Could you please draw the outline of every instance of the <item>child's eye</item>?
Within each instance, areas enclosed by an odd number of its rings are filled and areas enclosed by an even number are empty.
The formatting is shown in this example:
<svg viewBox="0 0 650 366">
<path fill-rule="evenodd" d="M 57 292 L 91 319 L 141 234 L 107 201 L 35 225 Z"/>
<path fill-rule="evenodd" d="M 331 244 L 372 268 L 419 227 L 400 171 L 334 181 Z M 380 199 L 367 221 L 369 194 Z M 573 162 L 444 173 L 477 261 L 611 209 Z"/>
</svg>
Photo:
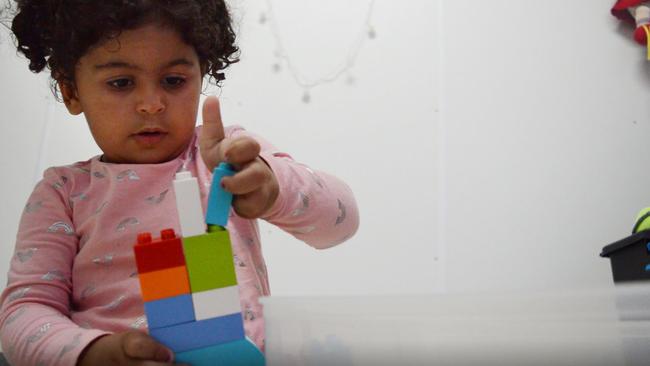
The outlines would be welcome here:
<svg viewBox="0 0 650 366">
<path fill-rule="evenodd" d="M 163 84 L 166 86 L 173 88 L 177 88 L 181 86 L 185 83 L 185 79 L 181 77 L 171 76 L 169 77 L 165 77 L 163 80 Z"/>
<path fill-rule="evenodd" d="M 133 85 L 133 81 L 131 79 L 125 78 L 122 78 L 113 80 L 107 82 L 108 85 L 116 89 L 125 89 L 130 87 Z"/>
</svg>

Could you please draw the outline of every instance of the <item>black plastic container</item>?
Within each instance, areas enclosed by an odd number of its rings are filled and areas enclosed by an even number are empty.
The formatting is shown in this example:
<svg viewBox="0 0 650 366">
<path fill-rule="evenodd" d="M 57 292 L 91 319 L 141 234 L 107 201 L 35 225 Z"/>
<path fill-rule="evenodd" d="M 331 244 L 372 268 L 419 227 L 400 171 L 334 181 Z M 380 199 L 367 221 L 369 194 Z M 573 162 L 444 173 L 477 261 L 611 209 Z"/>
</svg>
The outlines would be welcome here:
<svg viewBox="0 0 650 366">
<path fill-rule="evenodd" d="M 610 259 L 614 281 L 616 283 L 635 281 L 650 280 L 650 230 L 645 230 L 613 243 L 604 247 L 600 255 L 602 257 L 607 257 Z"/>
</svg>

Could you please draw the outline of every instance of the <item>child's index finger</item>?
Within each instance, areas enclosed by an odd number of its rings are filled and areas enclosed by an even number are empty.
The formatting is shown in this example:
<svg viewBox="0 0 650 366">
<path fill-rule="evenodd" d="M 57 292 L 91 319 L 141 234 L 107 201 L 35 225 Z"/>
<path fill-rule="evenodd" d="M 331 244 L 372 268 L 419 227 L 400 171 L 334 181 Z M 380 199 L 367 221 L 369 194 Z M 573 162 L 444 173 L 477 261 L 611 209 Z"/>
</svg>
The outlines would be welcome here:
<svg viewBox="0 0 650 366">
<path fill-rule="evenodd" d="M 207 146 L 214 146 L 224 139 L 225 135 L 220 109 L 220 104 L 218 98 L 215 96 L 209 96 L 205 101 L 203 105 L 202 111 L 203 125 L 201 135 L 201 142 Z"/>
</svg>

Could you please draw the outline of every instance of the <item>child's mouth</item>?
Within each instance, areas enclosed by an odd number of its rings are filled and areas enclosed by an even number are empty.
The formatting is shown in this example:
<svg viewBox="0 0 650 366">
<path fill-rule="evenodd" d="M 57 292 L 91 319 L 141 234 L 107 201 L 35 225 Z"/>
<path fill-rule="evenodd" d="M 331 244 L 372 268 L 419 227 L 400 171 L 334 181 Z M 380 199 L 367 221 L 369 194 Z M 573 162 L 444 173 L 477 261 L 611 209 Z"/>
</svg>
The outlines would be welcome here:
<svg viewBox="0 0 650 366">
<path fill-rule="evenodd" d="M 143 131 L 133 135 L 136 141 L 144 145 L 153 145 L 159 143 L 167 134 L 162 131 Z"/>
</svg>

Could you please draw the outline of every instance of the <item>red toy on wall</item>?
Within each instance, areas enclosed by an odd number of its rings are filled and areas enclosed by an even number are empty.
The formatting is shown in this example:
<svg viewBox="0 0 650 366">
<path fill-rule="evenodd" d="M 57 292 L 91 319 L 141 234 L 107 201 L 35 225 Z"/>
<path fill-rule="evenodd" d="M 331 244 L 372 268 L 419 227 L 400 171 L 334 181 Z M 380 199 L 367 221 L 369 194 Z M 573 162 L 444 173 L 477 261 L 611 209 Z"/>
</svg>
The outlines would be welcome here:
<svg viewBox="0 0 650 366">
<path fill-rule="evenodd" d="M 618 0 L 611 10 L 612 14 L 621 20 L 635 25 L 636 27 L 634 34 L 634 38 L 636 42 L 648 48 L 648 58 L 650 61 L 650 1 L 636 0 Z"/>
</svg>

